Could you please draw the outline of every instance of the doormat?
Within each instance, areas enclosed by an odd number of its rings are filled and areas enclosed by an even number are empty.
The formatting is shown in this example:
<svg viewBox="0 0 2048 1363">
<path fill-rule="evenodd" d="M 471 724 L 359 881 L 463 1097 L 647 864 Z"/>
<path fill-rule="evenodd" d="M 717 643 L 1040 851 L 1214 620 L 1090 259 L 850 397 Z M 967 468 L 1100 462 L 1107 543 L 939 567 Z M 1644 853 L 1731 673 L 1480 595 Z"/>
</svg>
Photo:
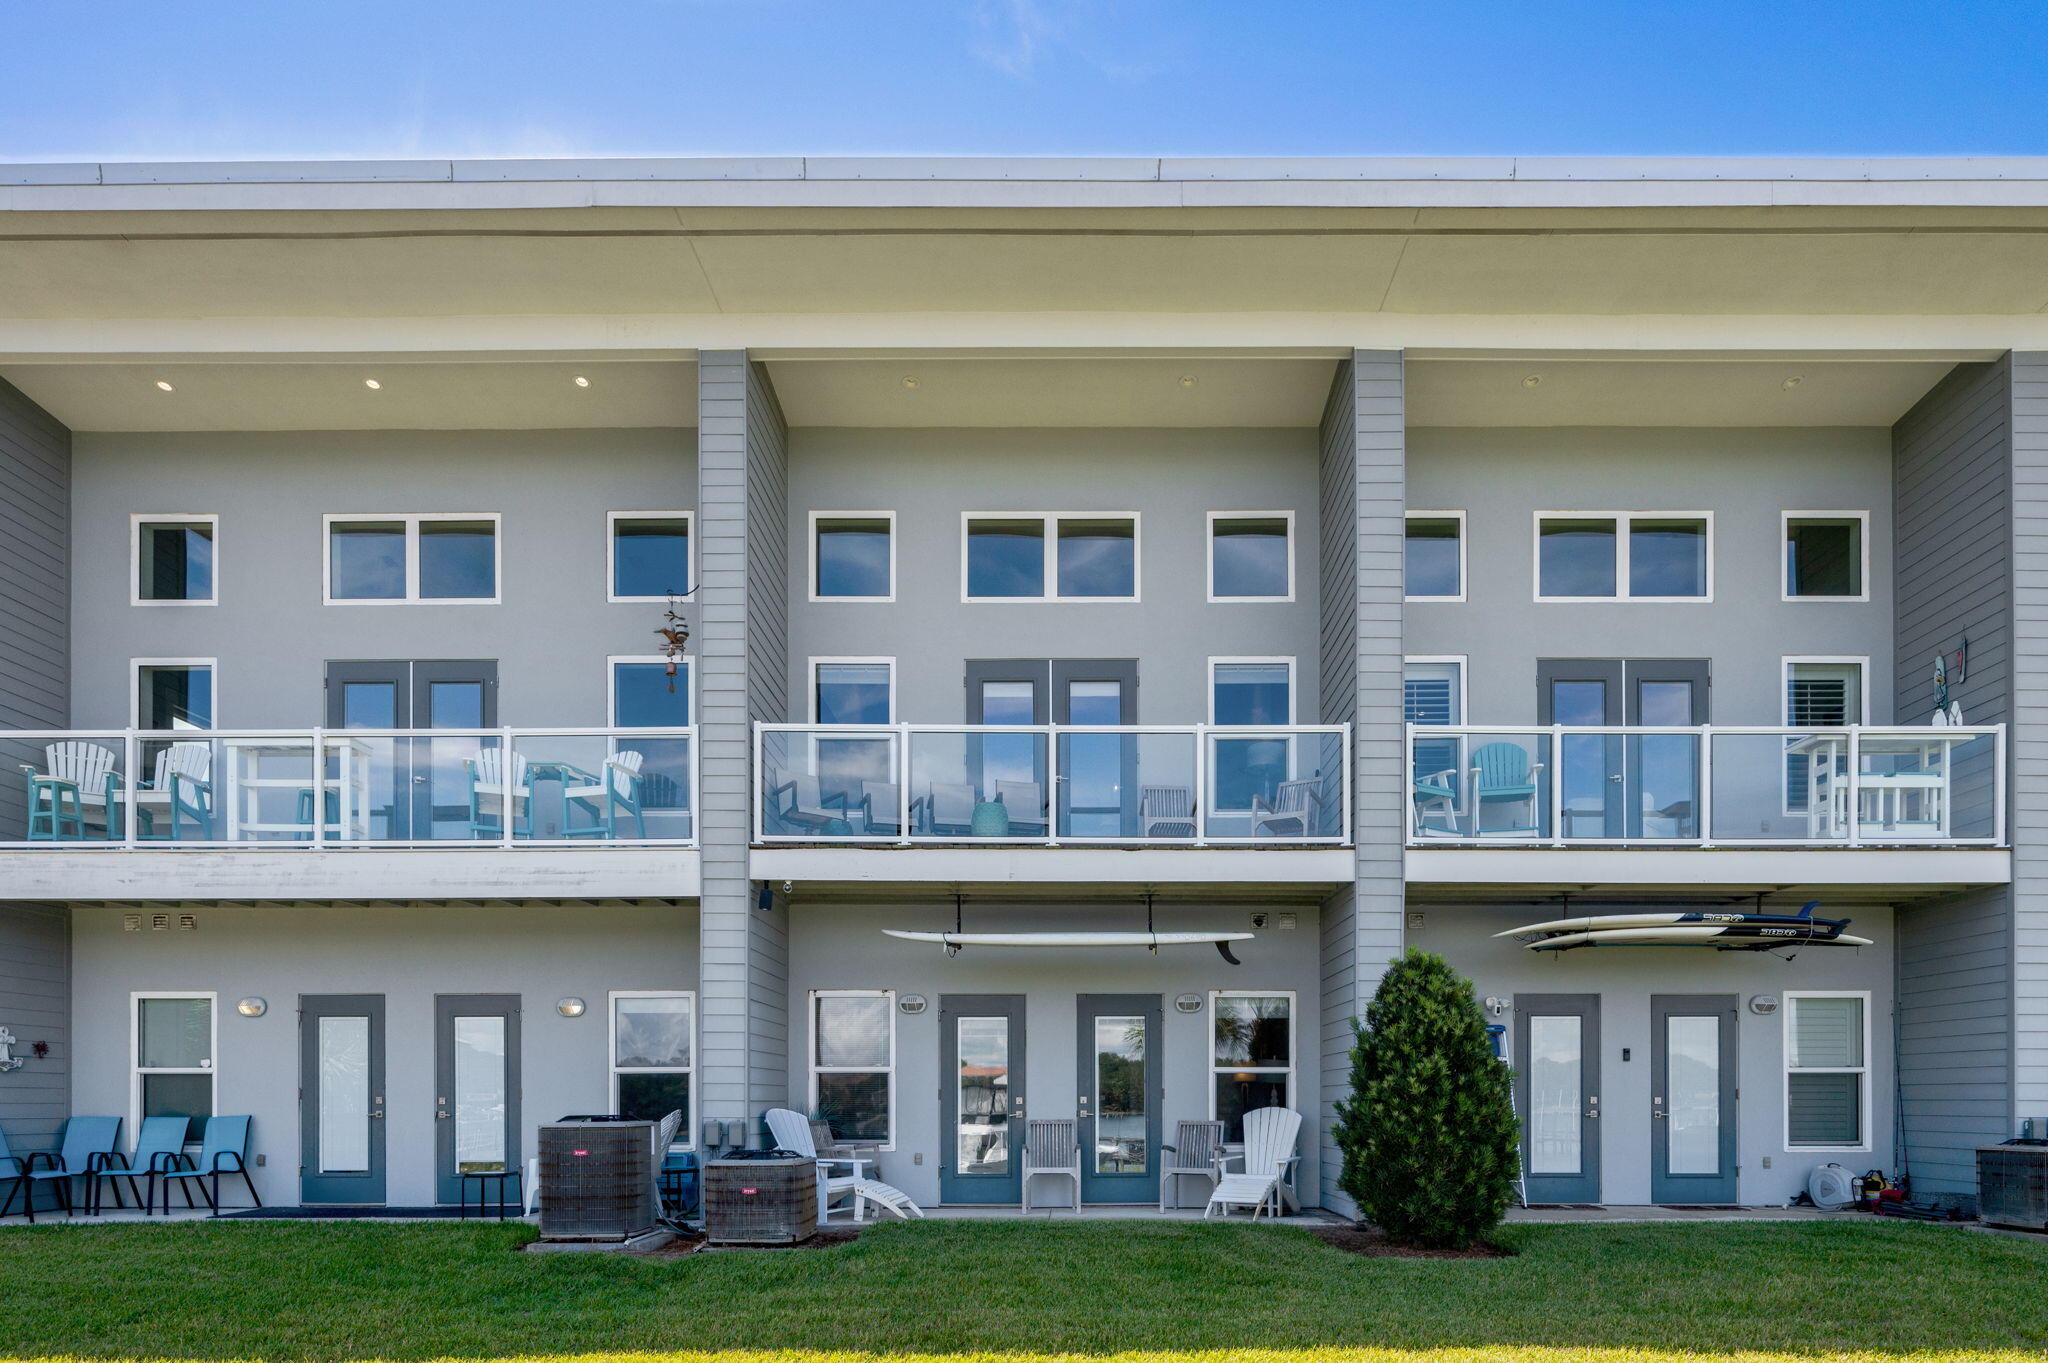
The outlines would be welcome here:
<svg viewBox="0 0 2048 1363">
<path fill-rule="evenodd" d="M 1657 1204 L 1660 1209 L 1669 1210 L 1707 1212 L 1724 1212 L 1742 1210 L 1741 1204 Z"/>
<path fill-rule="evenodd" d="M 1523 1206 L 1523 1210 L 1536 1211 L 1561 1211 L 1565 1210 L 1586 1211 L 1605 1210 L 1605 1204 L 1567 1203 L 1528 1203 Z"/>
<path fill-rule="evenodd" d="M 479 1218 L 473 1211 L 468 1218 L 459 1218 L 458 1209 L 444 1206 L 411 1207 L 288 1206 L 241 1209 L 219 1213 L 219 1219 L 290 1220 L 395 1219 L 460 1219 L 498 1221 L 495 1213 Z M 506 1218 L 508 1222 L 520 1221 L 520 1217 L 513 1215 Z"/>
</svg>

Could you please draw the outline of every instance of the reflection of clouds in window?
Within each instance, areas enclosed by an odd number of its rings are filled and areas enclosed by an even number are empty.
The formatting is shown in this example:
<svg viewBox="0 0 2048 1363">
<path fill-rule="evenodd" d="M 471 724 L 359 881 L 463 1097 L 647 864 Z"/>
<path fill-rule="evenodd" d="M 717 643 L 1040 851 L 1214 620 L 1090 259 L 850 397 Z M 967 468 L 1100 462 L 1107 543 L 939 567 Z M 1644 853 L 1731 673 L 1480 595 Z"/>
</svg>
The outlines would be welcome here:
<svg viewBox="0 0 2048 1363">
<path fill-rule="evenodd" d="M 889 1064 L 889 1002 L 884 996 L 821 996 L 817 1001 L 817 1064 L 830 1067 L 883 1066 Z"/>
<path fill-rule="evenodd" d="M 1129 521 L 1062 520 L 1059 524 L 1058 554 L 1059 558 L 1058 593 L 1064 597 L 1128 597 L 1135 593 L 1135 525 Z"/>
<path fill-rule="evenodd" d="M 815 592 L 821 597 L 881 597 L 890 595 L 890 524 L 886 518 L 820 518 L 817 524 Z"/>
<path fill-rule="evenodd" d="M 1218 518 L 1212 524 L 1212 571 L 1211 594 L 1220 597 L 1282 597 L 1288 593 L 1288 527 L 1285 518 Z"/>
<path fill-rule="evenodd" d="M 617 1050 L 615 1063 L 622 1067 L 685 1067 L 691 1064 L 691 1001 L 684 997 L 669 998 L 623 998 L 616 1001 Z"/>
<path fill-rule="evenodd" d="M 1616 595 L 1615 521 L 1609 520 L 1557 520 L 1542 521 L 1539 540 L 1540 562 L 1540 593 L 1545 596 L 1580 597 L 1603 597 Z"/>
<path fill-rule="evenodd" d="M 969 595 L 975 597 L 1037 597 L 1045 595 L 1044 568 L 1044 525 L 1038 520 L 976 520 L 969 523 Z"/>
</svg>

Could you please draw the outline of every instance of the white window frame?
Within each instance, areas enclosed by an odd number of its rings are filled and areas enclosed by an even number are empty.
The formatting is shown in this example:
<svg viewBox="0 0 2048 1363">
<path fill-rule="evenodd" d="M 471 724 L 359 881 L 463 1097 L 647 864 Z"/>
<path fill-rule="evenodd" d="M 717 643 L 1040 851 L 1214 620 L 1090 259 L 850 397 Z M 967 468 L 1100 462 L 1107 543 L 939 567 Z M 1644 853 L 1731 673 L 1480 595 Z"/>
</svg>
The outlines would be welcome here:
<svg viewBox="0 0 2048 1363">
<path fill-rule="evenodd" d="M 961 601 L 966 604 L 1031 604 L 1116 605 L 1135 604 L 1142 601 L 1143 530 L 1140 512 L 1121 510 L 1071 510 L 1059 512 L 1021 511 L 971 511 L 961 513 L 960 540 L 960 581 Z M 1059 521 L 1067 520 L 1129 520 L 1133 530 L 1133 592 L 1126 597 L 1064 596 L 1059 592 L 1057 542 Z M 1030 597 L 978 597 L 969 594 L 970 522 L 977 520 L 1040 521 L 1042 526 L 1042 580 L 1047 593 Z"/>
<path fill-rule="evenodd" d="M 180 667 L 209 669 L 212 679 L 212 700 L 214 712 L 214 723 L 209 730 L 195 730 L 191 732 L 206 732 L 219 727 L 222 716 L 222 701 L 219 670 L 217 658 L 183 657 L 144 657 L 130 659 L 129 676 L 129 728 L 144 729 L 140 715 L 140 700 L 139 675 L 143 667 Z"/>
<path fill-rule="evenodd" d="M 1219 726 L 1216 717 L 1216 700 L 1218 665 L 1284 665 L 1287 670 L 1287 718 L 1284 722 L 1285 727 L 1296 726 L 1299 703 L 1298 669 L 1296 656 L 1213 656 L 1207 659 L 1207 722 L 1211 725 L 1229 729 L 1241 727 L 1262 728 L 1271 726 L 1258 725 L 1246 726 Z"/>
<path fill-rule="evenodd" d="M 1298 1084 L 1300 1008 L 1297 992 L 1290 989 L 1220 989 L 1209 991 L 1208 1021 L 1206 1047 L 1209 1053 L 1208 1070 L 1208 1120 L 1219 1120 L 1216 1078 L 1221 1073 L 1286 1074 L 1286 1107 L 1295 1108 Z M 1215 1057 L 1215 1029 L 1219 999 L 1283 997 L 1289 1001 L 1289 1049 L 1288 1062 L 1284 1071 L 1270 1066 L 1235 1065 L 1223 1066 Z"/>
<path fill-rule="evenodd" d="M 1790 603 L 1858 603 L 1870 601 L 1870 510 L 1786 510 L 1781 512 L 1780 533 L 1778 547 L 1781 600 Z M 1789 543 L 1790 523 L 1793 519 L 1818 519 L 1851 520 L 1858 522 L 1858 580 L 1863 590 L 1858 594 L 1833 596 L 1794 594 L 1786 550 Z"/>
<path fill-rule="evenodd" d="M 1207 601 L 1212 604 L 1282 604 L 1295 602 L 1297 595 L 1296 554 L 1296 513 L 1291 510 L 1244 510 L 1212 511 L 1206 515 L 1205 591 Z M 1214 567 L 1214 551 L 1216 543 L 1216 526 L 1219 521 L 1265 520 L 1282 519 L 1286 528 L 1286 591 L 1284 595 L 1235 596 L 1215 594 Z"/>
<path fill-rule="evenodd" d="M 218 604 L 220 595 L 220 515 L 213 513 L 133 513 L 131 519 L 129 538 L 130 556 L 129 579 L 131 605 L 139 607 L 210 607 Z M 212 558 L 212 592 L 209 597 L 196 599 L 145 599 L 140 595 L 141 529 L 146 524 L 206 525 L 211 530 Z"/>
<path fill-rule="evenodd" d="M 1868 1152 L 1873 1149 L 1871 1128 L 1873 1103 L 1872 992 L 1867 990 L 1796 990 L 1782 993 L 1781 1051 L 1783 1131 L 1786 1152 L 1815 1151 Z M 1790 1130 L 1790 1083 L 1793 1073 L 1860 1075 L 1859 1094 L 1860 1109 L 1859 1120 L 1860 1144 L 1792 1144 Z M 1799 999 L 1855 998 L 1862 1001 L 1862 1065 L 1851 1067 L 1793 1067 L 1794 1014 Z"/>
<path fill-rule="evenodd" d="M 622 1074 L 686 1074 L 690 1076 L 690 1107 L 684 1129 L 669 1149 L 695 1149 L 699 1127 L 698 1113 L 701 1095 L 696 1061 L 699 1057 L 700 1035 L 700 1005 L 697 991 L 690 989 L 656 989 L 652 990 L 611 990 L 607 996 L 608 1063 L 610 1075 L 609 1098 L 611 1112 L 619 1112 L 620 1078 Z M 681 997 L 690 1000 L 690 1065 L 682 1067 L 668 1066 L 636 1066 L 622 1068 L 618 1062 L 618 1031 L 617 1002 L 623 999 Z"/>
<path fill-rule="evenodd" d="M 133 1135 L 139 1135 L 143 1114 L 143 1074 L 203 1074 L 209 1077 L 210 1111 L 218 1114 L 219 1030 L 218 991 L 182 990 L 131 990 L 129 1037 L 130 1063 L 129 1132 Z M 146 1071 L 140 1064 L 140 1004 L 146 1000 L 174 1000 L 199 999 L 208 1002 L 210 1019 L 209 1048 L 210 1063 L 205 1067 L 153 1067 Z M 189 1139 L 197 1141 L 200 1133 L 193 1131 Z"/>
<path fill-rule="evenodd" d="M 813 510 L 808 517 L 807 580 L 807 599 L 814 603 L 859 604 L 894 603 L 897 598 L 898 538 L 897 516 L 895 510 Z M 888 524 L 888 594 L 877 596 L 820 595 L 818 591 L 819 547 L 819 521 L 845 519 L 883 519 Z M 963 522 L 963 565 L 965 551 Z"/>
<path fill-rule="evenodd" d="M 670 660 L 663 654 L 611 655 L 606 656 L 604 678 L 606 698 L 607 729 L 615 731 L 612 735 L 615 741 L 621 733 L 637 731 L 623 727 L 616 718 L 616 666 L 622 664 L 652 664 L 665 665 Z M 690 728 L 695 729 L 698 716 L 698 670 L 694 664 L 698 660 L 693 656 L 686 656 L 678 660 L 684 674 L 687 710 L 691 719 Z"/>
<path fill-rule="evenodd" d="M 1409 510 L 1404 517 L 1404 602 L 1454 604 L 1466 602 L 1469 594 L 1468 529 L 1467 513 L 1463 510 Z M 1405 564 L 1405 535 L 1406 523 L 1415 519 L 1436 520 L 1455 520 L 1458 527 L 1458 556 L 1459 590 L 1455 595 L 1412 595 L 1406 593 Z"/>
<path fill-rule="evenodd" d="M 1458 724 L 1468 723 L 1469 655 L 1403 655 L 1404 680 L 1405 671 L 1409 664 L 1440 665 L 1454 665 L 1457 670 L 1457 688 Z M 1444 600 L 1448 598 L 1423 598 L 1427 600 Z"/>
<path fill-rule="evenodd" d="M 1802 664 L 1852 665 L 1858 668 L 1858 724 L 1868 724 L 1870 712 L 1871 658 L 1867 655 L 1783 655 L 1781 659 L 1779 692 L 1782 723 L 1789 727 L 1794 723 L 1790 710 L 1790 683 L 1795 665 Z M 1791 807 L 1789 789 L 1780 789 L 1781 816 L 1789 818 L 1805 818 L 1810 811 Z"/>
<path fill-rule="evenodd" d="M 1533 601 L 1540 603 L 1635 604 L 1712 604 L 1715 594 L 1716 531 L 1714 511 L 1688 509 L 1652 510 L 1562 509 L 1533 511 L 1531 552 Z M 1705 525 L 1705 594 L 1696 596 L 1645 596 L 1632 594 L 1629 548 L 1630 528 L 1636 520 L 1700 520 Z M 1541 523 L 1550 520 L 1612 520 L 1615 524 L 1615 596 L 1549 596 L 1542 594 Z"/>
<path fill-rule="evenodd" d="M 817 1062 L 818 1000 L 827 997 L 881 997 L 887 1001 L 889 1051 L 886 1069 L 888 1114 L 887 1137 L 879 1149 L 883 1153 L 894 1152 L 897 1143 L 898 1099 L 898 1063 L 896 990 L 890 989 L 854 988 L 811 989 L 806 996 L 806 1014 L 807 1051 L 806 1056 L 808 1111 L 817 1111 L 819 1099 L 818 1077 L 822 1073 L 872 1074 L 878 1068 L 873 1066 L 843 1066 L 821 1067 Z"/>
<path fill-rule="evenodd" d="M 892 656 L 811 656 L 807 662 L 806 708 L 808 723 L 822 725 L 818 712 L 818 690 L 819 670 L 822 665 L 885 665 L 888 669 L 888 715 L 886 723 L 893 724 L 897 722 L 897 679 L 896 658 Z"/>
<path fill-rule="evenodd" d="M 611 604 L 665 604 L 671 599 L 667 596 L 616 595 L 616 527 L 620 521 L 655 520 L 680 520 L 684 522 L 687 541 L 686 563 L 689 591 L 680 595 L 678 599 L 685 602 L 695 601 L 698 584 L 698 542 L 694 512 L 687 510 L 667 511 L 607 511 L 606 516 L 605 590 L 607 602 Z"/>
<path fill-rule="evenodd" d="M 323 604 L 333 606 L 460 606 L 503 604 L 503 537 L 502 512 L 434 512 L 430 513 L 323 513 L 322 523 Z M 494 594 L 489 597 L 442 597 L 424 598 L 419 595 L 419 535 L 421 523 L 444 521 L 487 521 L 492 524 Z M 405 596 L 398 598 L 343 598 L 332 595 L 332 527 L 337 523 L 400 522 L 405 526 Z"/>
</svg>

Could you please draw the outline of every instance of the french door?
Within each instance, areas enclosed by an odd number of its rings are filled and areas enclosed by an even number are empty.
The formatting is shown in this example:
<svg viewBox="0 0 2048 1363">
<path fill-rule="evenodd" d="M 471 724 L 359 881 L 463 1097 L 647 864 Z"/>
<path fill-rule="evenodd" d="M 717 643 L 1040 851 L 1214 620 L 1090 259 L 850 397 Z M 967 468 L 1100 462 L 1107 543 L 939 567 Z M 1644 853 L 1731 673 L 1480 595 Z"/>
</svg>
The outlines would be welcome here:
<svg viewBox="0 0 2048 1363">
<path fill-rule="evenodd" d="M 967 723 L 987 725 L 1117 726 L 1137 724 L 1138 663 L 1129 659 L 973 660 L 966 663 Z M 1116 837 L 1137 832 L 1139 792 L 1137 774 L 1139 740 L 1135 735 L 1069 733 L 1059 736 L 1053 816 L 1058 835 Z M 979 772 L 984 797 L 993 794 L 995 780 L 1045 782 L 1048 753 L 1036 735 L 985 734 L 970 742 L 970 760 Z"/>
<path fill-rule="evenodd" d="M 436 1084 L 437 1200 L 443 1204 L 461 1201 L 461 1174 L 520 1169 L 520 1007 L 517 995 L 445 995 L 436 997 Z"/>
<path fill-rule="evenodd" d="M 497 726 L 498 666 L 494 660 L 330 661 L 326 673 L 326 724 L 331 729 L 477 729 Z M 476 738 L 357 739 L 357 756 L 368 768 L 367 836 L 374 840 L 404 841 L 472 837 L 469 773 L 464 761 L 477 753 L 481 744 Z"/>
<path fill-rule="evenodd" d="M 382 995 L 302 996 L 300 1007 L 301 1051 L 300 1110 L 301 1144 L 301 1201 L 310 1204 L 375 1206 L 385 1202 L 385 1001 Z"/>
<path fill-rule="evenodd" d="M 1600 1144 L 1599 999 L 1597 995 L 1517 995 L 1515 999 L 1515 1100 L 1523 1131 L 1522 1155 L 1526 1194 L 1531 1203 L 1593 1203 L 1600 1200 Z"/>
<path fill-rule="evenodd" d="M 1628 735 L 1574 734 L 1564 736 L 1553 759 L 1558 765 L 1560 834 L 1565 837 L 1691 839 L 1699 836 L 1700 760 L 1698 739 L 1691 735 Z M 1538 664 L 1538 721 L 1542 725 L 1684 727 L 1710 723 L 1710 674 L 1708 661 L 1684 659 L 1618 660 L 1540 660 Z"/>
<path fill-rule="evenodd" d="M 1652 1200 L 1659 1203 L 1734 1204 L 1738 1199 L 1737 1160 L 1737 996 L 1652 996 Z"/>
<path fill-rule="evenodd" d="M 1025 1112 L 1025 1001 L 1022 995 L 944 995 L 940 997 L 941 1084 L 940 1198 L 947 1204 L 1016 1203 L 1020 1196 L 1020 1164 Z"/>
<path fill-rule="evenodd" d="M 1123 1205 L 1157 1201 L 1161 1133 L 1159 1049 L 1162 1009 L 1160 995 L 1083 995 L 1078 999 L 1078 1135 L 1082 1165 L 1082 1201 Z"/>
</svg>

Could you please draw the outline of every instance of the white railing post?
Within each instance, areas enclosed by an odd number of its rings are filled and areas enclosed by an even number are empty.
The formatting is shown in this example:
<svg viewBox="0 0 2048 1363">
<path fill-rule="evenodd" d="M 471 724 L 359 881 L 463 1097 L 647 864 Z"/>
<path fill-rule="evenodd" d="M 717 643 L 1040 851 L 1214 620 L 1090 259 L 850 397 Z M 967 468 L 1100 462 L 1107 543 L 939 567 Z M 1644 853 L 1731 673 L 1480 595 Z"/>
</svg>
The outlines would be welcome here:
<svg viewBox="0 0 2048 1363">
<path fill-rule="evenodd" d="M 1850 846 L 1860 846 L 1862 839 L 1862 824 L 1860 794 L 1860 726 L 1851 726 L 1848 730 L 1847 744 L 1846 835 Z"/>
<path fill-rule="evenodd" d="M 136 798 L 140 784 L 140 742 L 135 729 L 131 728 L 124 732 L 123 836 L 124 850 L 134 851 L 138 842 L 139 803 Z"/>
<path fill-rule="evenodd" d="M 2006 827 L 2007 805 L 2006 725 L 1999 725 L 1994 732 L 1994 832 L 1996 846 L 2006 846 L 2008 841 Z"/>
<path fill-rule="evenodd" d="M 509 727 L 501 728 L 501 798 L 503 817 L 501 828 L 501 845 L 508 850 L 513 848 L 515 793 L 517 785 L 513 730 Z M 529 819 L 535 814 L 531 783 L 527 782 Z M 425 740 L 429 743 L 429 774 L 432 769 L 432 739 Z"/>
<path fill-rule="evenodd" d="M 1340 835 L 1343 845 L 1355 845 L 1354 814 L 1354 787 L 1353 726 L 1348 722 L 1340 726 L 1340 739 L 1339 760 L 1342 771 L 1343 808 Z M 1408 755 L 1410 774 L 1413 769 L 1412 749 Z M 1411 799 L 1409 803 L 1412 811 L 1413 803 Z"/>
<path fill-rule="evenodd" d="M 1211 754 L 1208 725 L 1198 723 L 1193 730 L 1195 743 L 1194 766 L 1195 842 L 1197 846 L 1206 845 L 1208 830 L 1208 798 Z"/>
<path fill-rule="evenodd" d="M 1058 763 L 1059 726 L 1049 725 L 1045 727 L 1046 746 L 1046 777 L 1047 823 L 1045 839 L 1047 845 L 1058 846 L 1060 837 L 1059 822 L 1060 801 Z"/>
<path fill-rule="evenodd" d="M 1698 784 L 1695 807 L 1698 815 L 1697 837 L 1703 847 L 1711 841 L 1712 817 L 1712 754 L 1714 745 L 1711 725 L 1698 729 L 1699 755 L 1696 765 L 1696 780 Z"/>
<path fill-rule="evenodd" d="M 765 828 L 763 813 L 765 769 L 763 757 L 765 734 L 760 722 L 756 722 L 753 727 L 751 789 L 753 810 L 751 819 L 752 841 L 757 844 L 762 842 Z M 692 747 L 694 763 L 695 742 Z"/>
<path fill-rule="evenodd" d="M 314 850 L 321 850 L 325 845 L 326 778 L 325 773 L 324 728 L 315 727 L 312 731 L 312 781 L 312 835 L 311 842 Z M 342 790 L 338 782 L 336 810 L 338 822 L 342 807 Z M 338 834 L 343 830 L 337 827 Z"/>
<path fill-rule="evenodd" d="M 896 766 L 898 797 L 898 843 L 908 847 L 911 838 L 910 811 L 913 803 L 910 786 L 911 764 L 911 726 L 907 723 L 899 723 L 896 727 L 898 735 Z"/>
<path fill-rule="evenodd" d="M 1566 832 L 1563 822 L 1562 782 L 1563 770 L 1563 726 L 1553 725 L 1550 732 L 1549 770 L 1551 774 L 1548 803 L 1551 826 L 1551 842 L 1562 847 L 1566 841 Z M 1475 802 L 1473 809 L 1473 830 L 1475 838 L 1479 835 L 1478 820 L 1481 812 Z M 1606 809 L 1603 796 L 1603 815 Z"/>
</svg>

